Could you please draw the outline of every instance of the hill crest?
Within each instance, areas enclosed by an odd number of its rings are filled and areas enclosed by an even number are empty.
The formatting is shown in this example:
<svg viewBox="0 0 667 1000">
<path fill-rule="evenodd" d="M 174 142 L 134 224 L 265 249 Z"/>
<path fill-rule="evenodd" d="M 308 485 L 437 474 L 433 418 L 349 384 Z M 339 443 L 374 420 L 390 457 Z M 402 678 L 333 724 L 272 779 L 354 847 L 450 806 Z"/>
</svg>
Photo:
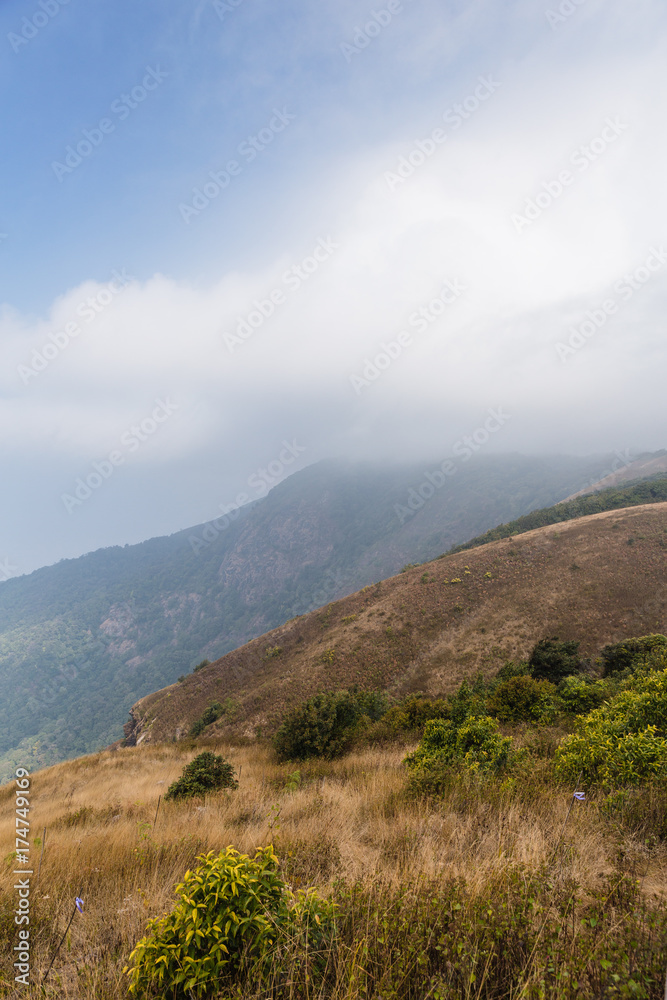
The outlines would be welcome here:
<svg viewBox="0 0 667 1000">
<path fill-rule="evenodd" d="M 398 696 L 419 690 L 434 695 L 449 692 L 477 671 L 491 676 L 507 659 L 525 658 L 539 639 L 552 635 L 580 641 L 582 654 L 595 657 L 604 645 L 634 635 L 667 630 L 667 501 L 599 513 L 534 530 L 423 564 L 292 620 L 233 651 L 176 684 L 143 698 L 134 705 L 126 732 L 130 742 L 181 739 L 213 700 L 229 705 L 227 713 L 205 733 L 249 736 L 275 729 L 288 709 L 313 693 L 357 684 L 366 688 L 380 688 Z"/>
</svg>

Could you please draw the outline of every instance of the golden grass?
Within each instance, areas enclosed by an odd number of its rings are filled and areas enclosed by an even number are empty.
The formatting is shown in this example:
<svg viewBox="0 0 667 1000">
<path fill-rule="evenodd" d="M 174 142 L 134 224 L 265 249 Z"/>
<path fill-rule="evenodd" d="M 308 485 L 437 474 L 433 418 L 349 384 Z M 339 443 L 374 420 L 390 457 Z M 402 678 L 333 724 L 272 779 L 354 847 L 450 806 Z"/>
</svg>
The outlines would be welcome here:
<svg viewBox="0 0 667 1000">
<path fill-rule="evenodd" d="M 47 985 L 46 996 L 116 998 L 126 996 L 126 981 L 121 970 L 149 918 L 171 908 L 174 887 L 199 853 L 232 845 L 246 854 L 273 842 L 288 882 L 296 888 L 314 884 L 326 893 L 336 879 L 408 886 L 423 877 L 462 876 L 473 892 L 481 891 L 509 866 L 521 863 L 536 869 L 553 855 L 570 800 L 567 790 L 555 796 L 553 786 L 536 776 L 527 795 L 499 790 L 490 797 L 459 785 L 438 801 L 410 799 L 405 793 L 404 748 L 365 749 L 333 762 L 314 762 L 300 766 L 275 764 L 267 748 L 222 746 L 216 747 L 240 772 L 240 789 L 182 803 L 161 802 L 156 824 L 152 827 L 159 798 L 200 748 L 158 745 L 97 754 L 37 772 L 31 779 L 31 838 L 48 829 L 39 885 L 31 884 L 32 976 L 39 981 L 72 912 L 74 897 L 82 888 L 86 914 L 76 917 Z M 625 868 L 642 879 L 645 893 L 667 892 L 667 858 L 663 849 L 653 849 L 615 831 L 591 802 L 572 810 L 562 849 L 558 851 L 557 869 L 586 887 L 618 867 L 618 850 L 622 846 Z M 0 789 L 0 839 L 4 860 L 14 846 L 13 784 Z M 3 920 L 14 903 L 12 860 L 5 860 L 3 883 Z M 0 976 L 10 980 L 10 960 L 1 955 Z M 30 855 L 36 872 L 40 849 L 33 847 Z"/>
</svg>

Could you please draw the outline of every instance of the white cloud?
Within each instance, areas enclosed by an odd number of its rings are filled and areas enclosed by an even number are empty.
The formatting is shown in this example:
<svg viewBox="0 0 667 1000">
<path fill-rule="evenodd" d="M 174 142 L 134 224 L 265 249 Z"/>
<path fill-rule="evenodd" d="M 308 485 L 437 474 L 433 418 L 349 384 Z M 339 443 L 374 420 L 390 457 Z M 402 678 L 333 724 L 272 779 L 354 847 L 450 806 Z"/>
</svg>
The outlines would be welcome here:
<svg viewBox="0 0 667 1000">
<path fill-rule="evenodd" d="M 86 281 L 58 297 L 46 319 L 34 320 L 6 307 L 0 319 L 3 364 L 0 376 L 0 433 L 5 454 L 30 465 L 45 455 L 71 475 L 110 450 L 126 428 L 146 414 L 159 396 L 177 399 L 181 410 L 133 459 L 135 469 L 176 468 L 191 455 L 199 462 L 223 462 L 234 472 L 271 457 L 275 441 L 295 435 L 309 444 L 309 461 L 335 449 L 372 455 L 439 453 L 491 406 L 503 403 L 514 413 L 511 425 L 494 446 L 583 451 L 634 445 L 660 448 L 665 351 L 662 320 L 667 289 L 667 264 L 565 365 L 554 348 L 627 271 L 636 268 L 661 241 L 660 220 L 665 219 L 665 138 L 660 97 L 667 62 L 663 37 L 642 31 L 636 15 L 619 3 L 606 5 L 589 0 L 560 34 L 531 20 L 524 56 L 499 51 L 496 64 L 460 77 L 459 92 L 414 108 L 413 124 L 405 118 L 381 140 L 342 152 L 323 172 L 319 189 L 328 206 L 329 227 L 310 228 L 305 204 L 277 257 L 259 267 L 229 271 L 207 287 L 158 274 L 149 280 L 129 282 L 89 323 L 81 304 L 102 298 L 109 284 Z M 349 379 L 405 328 L 414 340 L 362 394 L 355 393 Z M 386 177 L 437 127 L 447 131 L 447 141 L 392 192 Z M 435 298 L 446 278 L 467 288 L 423 334 L 408 323 L 412 313 Z M 474 91 L 481 71 L 501 84 L 458 129 L 442 114 Z M 72 321 L 81 331 L 35 377 L 21 378 L 18 370 Z M 570 170 L 572 181 L 521 233 L 511 220 L 533 198 L 556 189 L 560 172 Z M 283 296 L 251 336 L 231 352 L 223 339 L 273 294 Z M 295 270 L 321 241 L 338 244 L 296 288 Z M 483 31 L 484 21 L 462 11 L 452 52 Z M 583 170 L 576 150 L 605 134 L 607 147 Z M 590 30 L 602 18 L 604 46 L 571 45 L 576 33 Z M 431 44 L 419 43 L 408 51 L 431 59 Z M 649 22 L 657 7 L 646 0 L 640 10 Z M 512 15 L 525 9 L 517 4 L 505 6 Z M 521 30 L 511 18 L 506 32 Z"/>
</svg>

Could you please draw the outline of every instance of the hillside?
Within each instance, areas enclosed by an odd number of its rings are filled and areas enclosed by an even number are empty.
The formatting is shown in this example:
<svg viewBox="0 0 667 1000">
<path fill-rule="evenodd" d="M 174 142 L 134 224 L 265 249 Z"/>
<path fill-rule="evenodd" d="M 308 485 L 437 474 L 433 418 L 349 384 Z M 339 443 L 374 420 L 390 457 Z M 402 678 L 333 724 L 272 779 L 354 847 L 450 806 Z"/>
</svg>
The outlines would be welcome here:
<svg viewBox="0 0 667 1000">
<path fill-rule="evenodd" d="M 557 501 L 609 467 L 609 455 L 591 458 L 498 456 L 481 456 L 457 463 L 447 477 L 427 463 L 382 467 L 326 461 L 305 469 L 282 482 L 266 496 L 226 518 L 137 545 L 104 549 L 0 584 L 0 779 L 19 761 L 32 768 L 95 750 L 121 737 L 123 719 L 136 700 L 174 681 L 204 658 L 214 659 L 294 617 L 399 571 L 404 564 L 426 560 L 503 521 Z"/>
<path fill-rule="evenodd" d="M 641 479 L 656 478 L 667 472 L 667 451 L 663 451 L 642 455 L 630 462 L 623 460 L 622 468 L 616 468 L 618 461 L 613 464 L 614 470 L 595 483 L 577 492 L 566 498 L 565 502 L 572 500 L 584 495 Z"/>
<path fill-rule="evenodd" d="M 498 526 L 480 536 L 453 548 L 451 552 L 462 552 L 491 542 L 521 534 L 539 527 L 563 522 L 596 513 L 632 506 L 638 506 L 667 500 L 667 478 L 661 473 L 646 481 L 633 482 L 619 488 L 613 487 L 589 494 L 583 494 L 575 498 L 544 509 L 536 510 L 513 521 Z"/>
<path fill-rule="evenodd" d="M 399 695 L 419 690 L 430 694 L 447 693 L 476 672 L 494 673 L 506 659 L 526 657 L 537 640 L 549 636 L 580 640 L 582 654 L 595 657 L 603 645 L 630 636 L 667 630 L 667 502 L 606 512 L 532 530 L 523 535 L 444 557 L 400 574 L 274 629 L 172 686 L 144 698 L 135 705 L 126 731 L 129 741 L 162 741 L 182 738 L 214 699 L 228 706 L 226 715 L 206 730 L 206 734 L 251 735 L 273 730 L 290 707 L 317 691 L 357 684 Z"/>
</svg>

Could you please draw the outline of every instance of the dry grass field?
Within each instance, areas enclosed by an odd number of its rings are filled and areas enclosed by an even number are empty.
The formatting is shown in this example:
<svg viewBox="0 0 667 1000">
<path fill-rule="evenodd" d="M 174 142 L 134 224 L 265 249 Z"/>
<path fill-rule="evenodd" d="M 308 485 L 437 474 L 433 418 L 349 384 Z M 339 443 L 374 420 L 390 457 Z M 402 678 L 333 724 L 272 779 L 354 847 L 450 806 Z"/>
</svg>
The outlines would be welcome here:
<svg viewBox="0 0 667 1000">
<path fill-rule="evenodd" d="M 667 629 L 667 503 L 657 503 L 554 525 L 417 567 L 278 628 L 134 706 L 133 747 L 115 748 L 36 772 L 30 779 L 30 891 L 31 986 L 16 986 L 12 967 L 17 903 L 13 783 L 0 788 L 0 997 L 118 1000 L 128 997 L 127 962 L 149 919 L 173 909 L 175 887 L 200 854 L 232 847 L 248 855 L 272 843 L 286 884 L 295 890 L 311 888 L 337 904 L 335 931 L 317 965 L 308 964 L 294 942 L 276 952 L 270 978 L 230 982 L 214 997 L 244 1000 L 569 1000 L 611 998 L 663 1000 L 667 949 L 667 785 L 659 781 L 620 797 L 587 788 L 586 802 L 573 803 L 573 788 L 556 782 L 551 763 L 565 723 L 506 730 L 525 751 L 517 771 L 500 778 L 448 772 L 435 798 L 410 788 L 401 735 L 358 736 L 355 750 L 336 760 L 279 765 L 267 740 L 290 708 L 316 692 L 358 685 L 400 697 L 418 690 L 434 696 L 450 693 L 479 670 L 488 679 L 509 658 L 525 658 L 537 640 L 550 636 L 581 641 L 581 652 L 594 660 L 604 644 Z M 203 748 L 223 755 L 235 768 L 240 787 L 181 802 L 163 801 L 168 787 Z M 186 735 L 213 700 L 225 706 L 224 716 L 204 728 L 197 744 Z M 77 895 L 84 897 L 83 915 L 73 911 Z"/>
<path fill-rule="evenodd" d="M 544 772 L 547 760 L 535 754 L 532 778 L 521 787 L 512 782 L 478 786 L 455 781 L 440 801 L 407 796 L 403 747 L 368 748 L 332 762 L 312 762 L 300 766 L 275 764 L 268 747 L 209 746 L 231 761 L 240 777 L 240 788 L 183 803 L 161 802 L 155 821 L 158 799 L 200 748 L 181 744 L 108 751 L 37 772 L 31 780 L 31 838 L 48 829 L 39 883 L 33 875 L 31 905 L 32 976 L 39 983 L 72 914 L 75 895 L 83 895 L 84 915 L 77 914 L 42 993 L 37 987 L 13 989 L 10 957 L 13 928 L 13 784 L 0 789 L 0 839 L 4 859 L 0 917 L 0 995 L 110 1000 L 127 996 L 127 977 L 121 972 L 149 917 L 163 913 L 173 905 L 173 888 L 201 852 L 233 846 L 246 854 L 272 842 L 286 880 L 293 887 L 316 886 L 325 896 L 355 885 L 356 908 L 342 937 L 335 982 L 320 992 L 245 993 L 241 996 L 427 997 L 423 985 L 380 987 L 365 968 L 363 981 L 349 971 L 358 946 L 387 941 L 388 930 L 378 933 L 377 915 L 408 907 L 396 947 L 403 941 L 420 906 L 457 886 L 462 900 L 461 921 L 471 919 L 480 900 L 504 896 L 506 881 L 533 894 L 547 893 L 535 920 L 555 905 L 548 893 L 571 892 L 582 906 L 605 886 L 624 883 L 624 876 L 640 888 L 632 909 L 643 899 L 655 910 L 667 894 L 667 852 L 659 842 L 625 831 L 604 815 L 594 797 L 573 809 L 561 839 L 572 791 L 555 787 Z M 520 991 L 493 993 L 491 982 L 479 982 L 479 968 L 464 993 L 433 986 L 432 997 L 521 996 Z M 555 996 L 532 988 L 545 977 L 542 961 L 522 956 L 526 969 L 524 996 Z M 541 735 L 543 753 L 560 733 L 546 730 Z M 608 933 L 618 935 L 624 919 L 613 917 Z M 562 992 L 562 996 L 598 996 L 582 984 L 581 993 Z M 609 993 L 600 996 L 655 996 L 659 993 Z M 36 873 L 40 849 L 33 845 L 30 856 Z M 401 963 L 393 955 L 392 976 Z"/>
</svg>

